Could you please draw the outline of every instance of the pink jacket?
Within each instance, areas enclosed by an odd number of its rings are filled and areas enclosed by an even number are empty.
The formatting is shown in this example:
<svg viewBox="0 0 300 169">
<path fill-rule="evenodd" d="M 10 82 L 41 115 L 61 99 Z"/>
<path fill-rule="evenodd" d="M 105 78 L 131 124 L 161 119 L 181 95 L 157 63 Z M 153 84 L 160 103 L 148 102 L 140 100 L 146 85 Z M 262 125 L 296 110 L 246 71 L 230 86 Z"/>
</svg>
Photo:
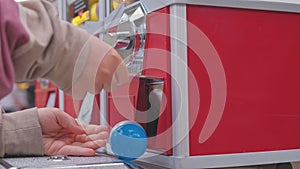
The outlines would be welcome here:
<svg viewBox="0 0 300 169">
<path fill-rule="evenodd" d="M 13 0 L 0 0 L 0 35 L 1 39 L 0 72 L 0 99 L 11 91 L 14 82 L 32 81 L 38 78 L 47 78 L 62 90 L 66 90 L 71 88 L 73 74 L 76 60 L 84 45 L 90 41 L 95 42 L 88 33 L 65 22 L 59 20 L 55 7 L 51 4 L 45 1 L 39 0 L 30 0 L 17 3 Z M 37 114 L 37 107 L 19 112 L 6 114 L 0 113 L 0 157 L 6 156 L 35 155 L 43 155 L 43 147 L 41 130 Z M 97 40 L 96 45 L 86 49 L 94 52 L 87 52 L 88 57 L 95 57 L 95 51 L 101 53 L 103 48 L 108 48 Z"/>
</svg>

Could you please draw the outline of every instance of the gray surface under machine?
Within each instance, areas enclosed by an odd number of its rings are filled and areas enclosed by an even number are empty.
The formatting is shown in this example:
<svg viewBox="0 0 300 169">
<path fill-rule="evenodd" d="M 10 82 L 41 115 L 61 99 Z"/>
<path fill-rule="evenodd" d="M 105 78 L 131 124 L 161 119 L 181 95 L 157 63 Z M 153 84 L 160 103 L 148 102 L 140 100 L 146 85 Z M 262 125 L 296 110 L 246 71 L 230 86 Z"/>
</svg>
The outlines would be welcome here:
<svg viewBox="0 0 300 169">
<path fill-rule="evenodd" d="M 119 160 L 113 157 L 108 156 L 104 155 L 98 155 L 94 157 L 69 157 L 63 156 L 41 157 L 33 157 L 11 158 L 4 158 L 0 159 L 0 169 L 38 169 L 36 168 L 43 169 L 75 169 L 79 168 L 90 169 L 99 169 L 97 168 L 106 169 L 130 169 L 131 167 Z"/>
</svg>

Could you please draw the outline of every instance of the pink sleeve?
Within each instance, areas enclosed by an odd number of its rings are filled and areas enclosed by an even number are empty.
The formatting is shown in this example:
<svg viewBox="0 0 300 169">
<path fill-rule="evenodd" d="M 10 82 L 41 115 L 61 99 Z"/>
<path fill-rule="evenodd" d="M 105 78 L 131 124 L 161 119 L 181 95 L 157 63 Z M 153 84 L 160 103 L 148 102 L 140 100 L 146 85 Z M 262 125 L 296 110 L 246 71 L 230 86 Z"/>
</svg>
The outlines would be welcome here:
<svg viewBox="0 0 300 169">
<path fill-rule="evenodd" d="M 18 6 L 14 0 L 1 0 L 0 3 L 0 44 L 1 44 L 0 48 L 1 52 L 0 59 L 0 99 L 11 91 L 13 84 L 15 80 L 15 74 L 11 56 L 13 51 L 24 44 L 29 41 L 29 36 L 22 24 L 19 18 L 19 11 Z"/>
</svg>

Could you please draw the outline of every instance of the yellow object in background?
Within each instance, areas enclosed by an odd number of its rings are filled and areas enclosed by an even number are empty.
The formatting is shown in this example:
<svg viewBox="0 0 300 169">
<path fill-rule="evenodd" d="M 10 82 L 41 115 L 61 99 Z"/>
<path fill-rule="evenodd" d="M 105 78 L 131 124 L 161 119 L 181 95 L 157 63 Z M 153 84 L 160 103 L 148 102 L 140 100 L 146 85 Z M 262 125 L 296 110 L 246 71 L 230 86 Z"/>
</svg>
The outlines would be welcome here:
<svg viewBox="0 0 300 169">
<path fill-rule="evenodd" d="M 88 11 L 90 10 L 86 11 L 72 19 L 72 23 L 73 25 L 78 26 L 84 22 L 88 20 L 90 20 L 90 11 Z"/>
<path fill-rule="evenodd" d="M 88 10 L 84 11 L 81 12 L 83 13 L 78 13 L 78 17 L 77 15 L 76 17 L 71 20 L 73 21 L 71 21 L 73 25 L 78 26 L 79 26 L 86 21 L 98 21 L 98 11 L 97 13 L 98 7 L 98 0 L 89 0 L 87 6 L 88 6 Z"/>
<path fill-rule="evenodd" d="M 111 9 L 114 10 L 122 3 L 126 3 L 124 4 L 128 5 L 137 1 L 138 0 L 111 0 Z"/>
<path fill-rule="evenodd" d="M 99 21 L 98 14 L 98 0 L 89 0 L 87 6 L 88 6 L 88 10 L 83 12 L 74 18 L 73 17 L 72 21 L 71 21 L 73 25 L 78 26 L 79 26 L 86 21 Z M 115 10 L 120 4 L 124 3 L 127 5 L 128 5 L 137 1 L 138 0 L 111 0 L 111 10 Z"/>
<path fill-rule="evenodd" d="M 122 3 L 126 1 L 124 0 L 112 0 L 111 2 L 111 6 L 112 10 L 114 10 Z"/>
<path fill-rule="evenodd" d="M 90 20 L 93 21 L 98 21 L 98 12 L 97 14 L 98 3 L 95 3 L 91 5 L 90 10 Z"/>
<path fill-rule="evenodd" d="M 19 90 L 27 90 L 29 87 L 30 86 L 29 83 L 24 83 L 26 82 L 22 83 L 17 83 L 16 85 Z"/>
</svg>

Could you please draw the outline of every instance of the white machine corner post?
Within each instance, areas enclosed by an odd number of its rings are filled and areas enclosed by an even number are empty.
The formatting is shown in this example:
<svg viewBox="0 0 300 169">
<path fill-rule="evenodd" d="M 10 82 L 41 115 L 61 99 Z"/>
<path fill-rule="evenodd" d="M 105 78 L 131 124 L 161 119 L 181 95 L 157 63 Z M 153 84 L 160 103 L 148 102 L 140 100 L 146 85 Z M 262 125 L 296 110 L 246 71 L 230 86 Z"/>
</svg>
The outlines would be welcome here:
<svg viewBox="0 0 300 169">
<path fill-rule="evenodd" d="M 170 25 L 173 25 L 170 27 L 171 47 L 171 69 L 172 83 L 171 81 L 172 89 L 172 119 L 173 123 L 172 128 L 173 151 L 173 155 L 179 157 L 184 157 L 189 156 L 189 109 L 188 105 L 189 101 L 188 96 L 188 81 L 187 46 L 187 35 L 186 12 L 186 4 L 175 4 L 170 6 Z"/>
</svg>

